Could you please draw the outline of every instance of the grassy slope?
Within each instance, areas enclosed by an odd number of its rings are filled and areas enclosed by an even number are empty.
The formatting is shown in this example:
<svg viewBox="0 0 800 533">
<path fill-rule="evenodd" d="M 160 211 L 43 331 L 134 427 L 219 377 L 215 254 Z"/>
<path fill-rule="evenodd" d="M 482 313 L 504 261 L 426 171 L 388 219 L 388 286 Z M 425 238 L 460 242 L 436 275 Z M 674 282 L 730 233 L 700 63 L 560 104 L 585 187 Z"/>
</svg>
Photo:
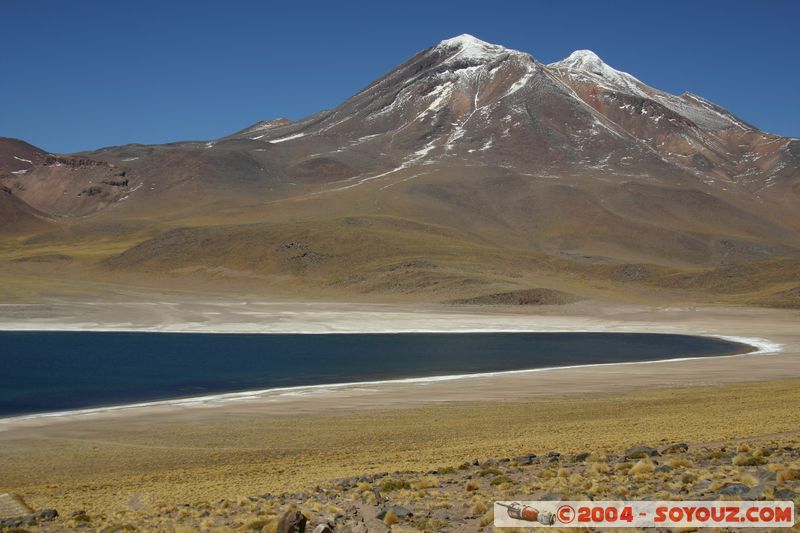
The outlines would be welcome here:
<svg viewBox="0 0 800 533">
<path fill-rule="evenodd" d="M 234 415 L 199 423 L 128 419 L 128 423 L 109 430 L 108 424 L 76 434 L 59 429 L 48 439 L 5 441 L 0 448 L 3 489 L 20 492 L 35 506 L 53 506 L 63 512 L 80 509 L 103 513 L 183 502 L 195 502 L 302 489 L 323 480 L 371 472 L 455 466 L 475 458 L 500 457 L 557 450 L 563 453 L 617 449 L 640 443 L 677 442 L 701 443 L 764 436 L 780 439 L 783 432 L 798 433 L 797 422 L 788 414 L 800 411 L 800 382 L 795 380 L 754 384 L 663 390 L 587 398 L 571 397 L 515 403 L 474 403 L 342 414 L 307 414 L 291 416 Z"/>
<path fill-rule="evenodd" d="M 43 294 L 98 294 L 128 287 L 289 297 L 382 301 L 448 301 L 537 288 L 560 290 L 583 298 L 654 303 L 712 303 L 800 307 L 800 256 L 793 246 L 798 236 L 760 211 L 751 213 L 737 206 L 741 198 L 718 199 L 701 192 L 575 176 L 552 179 L 509 175 L 504 169 L 443 168 L 418 176 L 410 170 L 353 187 L 327 193 L 302 187 L 291 193 L 213 195 L 198 184 L 186 189 L 179 186 L 137 201 L 133 199 L 86 218 L 59 219 L 44 229 L 0 235 L 0 298 L 7 300 L 34 299 Z"/>
</svg>

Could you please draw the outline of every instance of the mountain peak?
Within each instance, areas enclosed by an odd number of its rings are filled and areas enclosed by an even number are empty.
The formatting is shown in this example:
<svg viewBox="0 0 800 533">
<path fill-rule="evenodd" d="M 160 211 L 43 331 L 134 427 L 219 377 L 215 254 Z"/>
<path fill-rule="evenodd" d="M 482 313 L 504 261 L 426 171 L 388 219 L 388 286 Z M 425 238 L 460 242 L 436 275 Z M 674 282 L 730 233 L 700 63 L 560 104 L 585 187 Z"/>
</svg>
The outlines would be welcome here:
<svg viewBox="0 0 800 533">
<path fill-rule="evenodd" d="M 546 65 L 550 68 L 562 71 L 572 77 L 589 78 L 599 85 L 612 89 L 621 90 L 634 94 L 646 96 L 643 83 L 630 74 L 615 69 L 607 64 L 593 51 L 584 49 L 575 51 L 563 60 Z"/>
<path fill-rule="evenodd" d="M 610 67 L 594 52 L 590 50 L 576 50 L 563 60 L 549 64 L 549 67 L 573 70 L 587 71 L 602 76 L 606 70 L 615 70 Z"/>
<path fill-rule="evenodd" d="M 478 59 L 480 60 L 491 59 L 509 51 L 505 47 L 489 43 L 475 37 L 469 34 L 462 34 L 455 37 L 441 41 L 435 48 L 448 51 L 457 50 L 457 52 L 451 59 Z"/>
</svg>

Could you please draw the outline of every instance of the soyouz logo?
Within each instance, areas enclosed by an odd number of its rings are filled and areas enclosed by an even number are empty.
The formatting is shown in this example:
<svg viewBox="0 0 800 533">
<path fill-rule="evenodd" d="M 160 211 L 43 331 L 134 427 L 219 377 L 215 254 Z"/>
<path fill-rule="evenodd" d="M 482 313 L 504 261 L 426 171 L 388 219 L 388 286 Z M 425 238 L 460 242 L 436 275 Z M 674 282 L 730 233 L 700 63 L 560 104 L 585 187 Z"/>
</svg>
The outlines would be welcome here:
<svg viewBox="0 0 800 533">
<path fill-rule="evenodd" d="M 794 525 L 794 503 L 790 501 L 497 501 L 494 506 L 494 527 L 612 527 L 616 528 L 683 527 L 787 528 Z"/>
</svg>

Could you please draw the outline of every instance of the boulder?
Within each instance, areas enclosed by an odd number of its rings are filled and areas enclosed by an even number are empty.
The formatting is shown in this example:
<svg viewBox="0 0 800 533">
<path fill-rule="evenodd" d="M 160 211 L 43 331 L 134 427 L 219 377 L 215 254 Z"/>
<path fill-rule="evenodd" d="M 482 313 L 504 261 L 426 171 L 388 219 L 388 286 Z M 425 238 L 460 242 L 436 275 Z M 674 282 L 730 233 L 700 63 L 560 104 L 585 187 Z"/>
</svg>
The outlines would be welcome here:
<svg viewBox="0 0 800 533">
<path fill-rule="evenodd" d="M 37 521 L 50 521 L 55 520 L 58 516 L 58 512 L 54 509 L 46 508 L 35 512 L 33 515 Z"/>
<path fill-rule="evenodd" d="M 375 517 L 378 519 L 383 521 L 390 508 L 398 518 L 404 518 L 408 517 L 413 516 L 413 512 L 404 507 L 397 505 L 382 507 Z"/>
<path fill-rule="evenodd" d="M 334 533 L 334 531 L 332 527 L 328 524 L 319 524 L 314 528 L 313 533 Z"/>
<path fill-rule="evenodd" d="M 365 533 L 390 533 L 392 529 L 381 520 L 375 519 L 369 519 L 364 524 L 366 527 Z M 358 533 L 355 529 L 353 533 Z"/>
<path fill-rule="evenodd" d="M 276 529 L 275 533 L 305 533 L 307 519 L 300 511 L 287 511 L 280 519 Z"/>
<path fill-rule="evenodd" d="M 729 483 L 717 491 L 719 495 L 734 496 L 741 496 L 749 493 L 751 489 L 746 485 L 742 483 Z"/>
<path fill-rule="evenodd" d="M 668 454 L 683 453 L 688 451 L 689 446 L 685 443 L 677 443 L 669 446 L 662 450 L 661 454 Z"/>
<path fill-rule="evenodd" d="M 774 491 L 773 495 L 775 500 L 788 501 L 794 501 L 797 497 L 797 493 L 790 489 L 779 489 Z"/>
<path fill-rule="evenodd" d="M 756 474 L 757 479 L 762 482 L 775 482 L 777 479 L 777 473 L 764 469 L 759 469 Z"/>
<path fill-rule="evenodd" d="M 629 448 L 626 450 L 625 457 L 626 460 L 647 458 L 647 457 L 660 456 L 659 452 L 653 448 L 646 446 L 642 445 L 638 445 Z"/>
<path fill-rule="evenodd" d="M 519 465 L 529 465 L 533 463 L 536 457 L 536 454 L 525 454 L 527 455 L 522 455 L 514 458 L 514 462 Z"/>
</svg>

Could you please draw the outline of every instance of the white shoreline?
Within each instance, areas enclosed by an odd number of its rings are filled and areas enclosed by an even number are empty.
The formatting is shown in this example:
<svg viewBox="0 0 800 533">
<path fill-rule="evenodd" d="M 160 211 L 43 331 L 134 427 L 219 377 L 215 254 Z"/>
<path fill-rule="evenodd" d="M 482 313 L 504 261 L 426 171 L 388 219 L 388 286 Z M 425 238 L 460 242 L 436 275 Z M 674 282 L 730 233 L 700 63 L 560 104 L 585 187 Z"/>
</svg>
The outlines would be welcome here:
<svg viewBox="0 0 800 533">
<path fill-rule="evenodd" d="M 595 363 L 526 369 L 450 375 L 378 380 L 369 381 L 283 387 L 215 394 L 91 408 L 40 413 L 0 418 L 0 427 L 22 421 L 82 416 L 151 407 L 213 405 L 242 401 L 307 395 L 317 392 L 331 392 L 368 386 L 406 384 L 414 384 L 475 379 L 563 370 L 615 366 L 681 362 L 696 360 L 770 355 L 783 352 L 783 345 L 764 338 L 721 335 L 717 334 L 654 332 L 650 334 L 680 335 L 715 338 L 747 345 L 757 350 L 729 355 L 683 357 L 659 360 L 606 363 Z M 41 332 L 60 331 L 79 332 L 83 331 L 104 332 L 194 333 L 311 334 L 357 334 L 446 333 L 635 333 L 646 333 L 641 331 L 575 330 L 476 329 L 462 330 L 409 329 L 376 331 L 267 331 L 182 331 L 155 329 L 103 329 L 0 329 L 0 331 L 16 331 Z"/>
</svg>

